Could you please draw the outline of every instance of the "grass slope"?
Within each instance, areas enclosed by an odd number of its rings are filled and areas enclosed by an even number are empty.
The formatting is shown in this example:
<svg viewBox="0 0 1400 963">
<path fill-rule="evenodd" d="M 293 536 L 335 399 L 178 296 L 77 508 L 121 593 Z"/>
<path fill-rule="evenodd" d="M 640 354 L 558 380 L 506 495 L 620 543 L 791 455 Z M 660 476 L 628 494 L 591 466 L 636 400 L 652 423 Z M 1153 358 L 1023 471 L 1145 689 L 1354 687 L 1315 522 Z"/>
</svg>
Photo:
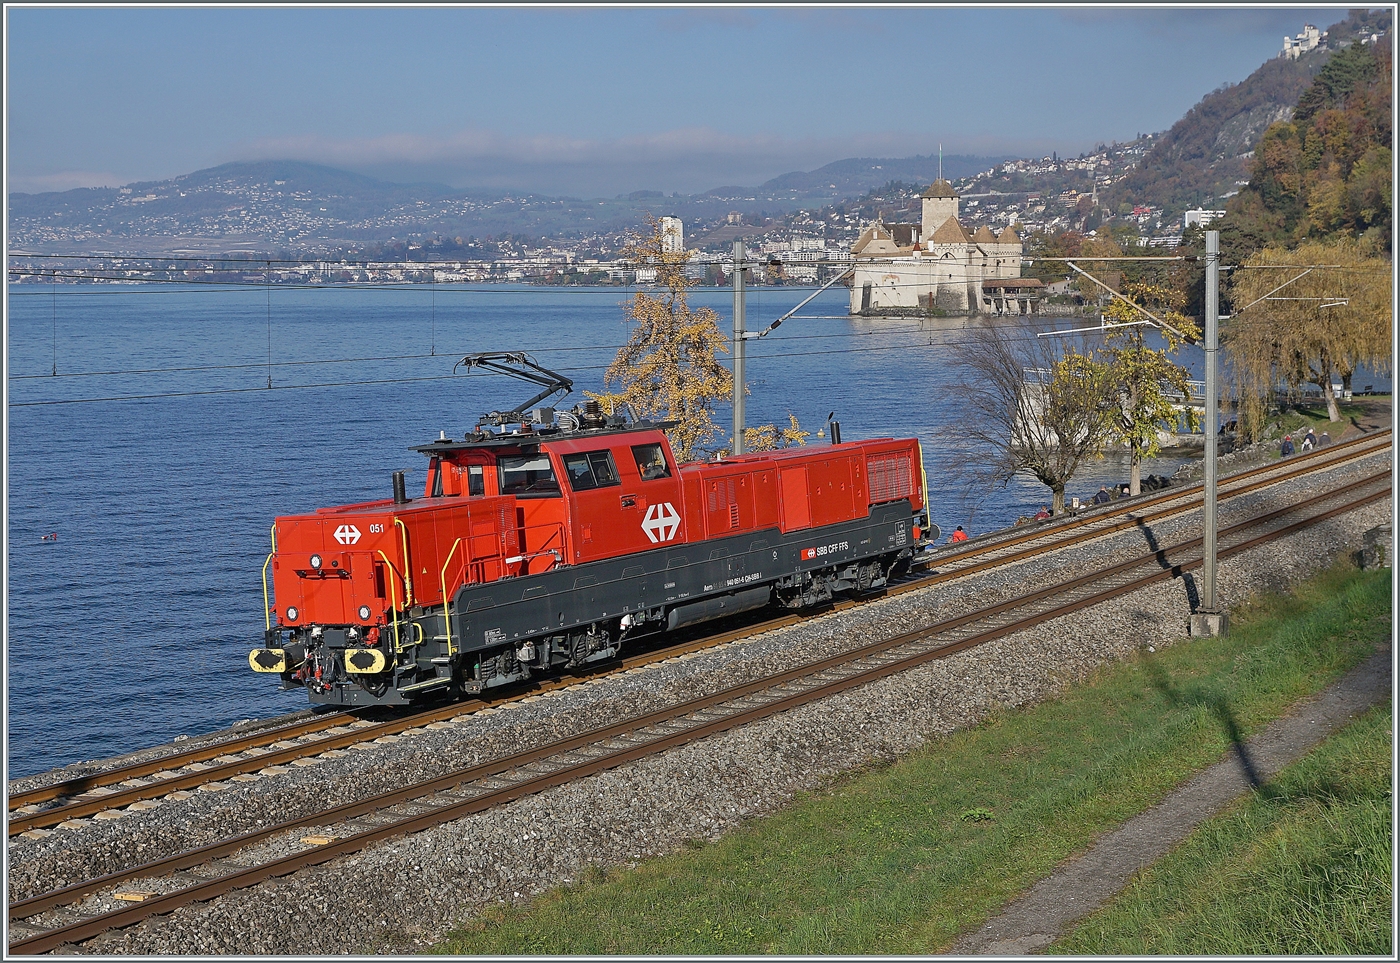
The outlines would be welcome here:
<svg viewBox="0 0 1400 963">
<path fill-rule="evenodd" d="M 1362 660 L 1390 630 L 1390 575 L 1337 568 L 1294 592 L 1236 612 L 1229 638 L 1192 640 L 1118 664 L 1050 702 L 993 718 L 979 727 L 943 738 L 890 766 L 859 774 L 769 817 L 752 821 L 715 843 L 693 842 L 680 852 L 629 869 L 588 869 L 584 879 L 521 906 L 498 905 L 433 950 L 456 954 L 881 954 L 934 952 L 981 923 L 1065 858 L 1086 849 L 1094 837 L 1153 804 L 1189 775 L 1221 758 L 1235 733 L 1246 737 Z"/>
<path fill-rule="evenodd" d="M 1233 812 L 1202 825 L 1182 846 L 1144 873 L 1114 901 L 1049 950 L 1090 956 L 1153 953 L 1176 955 L 1392 955 L 1392 705 L 1374 709 L 1295 764 Z"/>
</svg>

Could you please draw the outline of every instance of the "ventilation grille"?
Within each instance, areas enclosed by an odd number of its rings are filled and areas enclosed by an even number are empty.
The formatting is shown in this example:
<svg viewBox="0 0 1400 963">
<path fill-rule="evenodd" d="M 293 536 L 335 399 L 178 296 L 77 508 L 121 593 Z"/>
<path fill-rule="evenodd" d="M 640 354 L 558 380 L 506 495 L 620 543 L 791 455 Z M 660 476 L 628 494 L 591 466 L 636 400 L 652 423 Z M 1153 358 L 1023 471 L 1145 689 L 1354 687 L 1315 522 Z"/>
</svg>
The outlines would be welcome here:
<svg viewBox="0 0 1400 963">
<path fill-rule="evenodd" d="M 869 456 L 867 464 L 870 498 L 872 504 L 892 501 L 913 496 L 913 487 L 910 454 L 905 451 Z"/>
</svg>

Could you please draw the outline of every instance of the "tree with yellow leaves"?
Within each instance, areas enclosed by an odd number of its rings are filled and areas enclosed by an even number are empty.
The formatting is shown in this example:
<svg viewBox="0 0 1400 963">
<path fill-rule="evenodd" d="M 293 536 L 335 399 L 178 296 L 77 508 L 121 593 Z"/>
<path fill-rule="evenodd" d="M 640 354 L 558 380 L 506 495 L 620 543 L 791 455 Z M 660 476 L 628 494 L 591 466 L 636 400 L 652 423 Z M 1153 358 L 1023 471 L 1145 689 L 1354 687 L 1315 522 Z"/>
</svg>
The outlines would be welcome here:
<svg viewBox="0 0 1400 963">
<path fill-rule="evenodd" d="M 1182 336 L 1199 341 L 1200 330 L 1194 321 L 1180 312 L 1185 296 L 1173 287 L 1134 281 L 1121 289 L 1125 299 L 1116 298 L 1104 309 L 1105 345 L 1102 351 L 1116 388 L 1117 404 L 1109 420 L 1111 437 L 1128 447 L 1130 455 L 1130 495 L 1141 493 L 1141 461 L 1160 453 L 1159 432 L 1163 424 L 1176 424 L 1181 413 L 1177 405 L 1190 400 L 1188 372 L 1169 357 L 1185 342 Z M 1149 311 L 1166 324 L 1159 328 L 1168 346 L 1154 349 L 1146 344 L 1143 330 Z M 1193 410 L 1188 407 L 1184 410 L 1193 429 L 1197 421 Z"/>
<path fill-rule="evenodd" d="M 803 446 L 811 433 L 801 429 L 797 418 L 789 412 L 789 426 L 779 429 L 774 423 L 744 430 L 744 452 L 770 451 L 790 446 Z"/>
<path fill-rule="evenodd" d="M 649 216 L 650 236 L 635 238 L 624 248 L 623 257 L 641 267 L 656 270 L 657 294 L 640 289 L 626 305 L 626 317 L 637 324 L 604 375 L 605 387 L 618 389 L 600 394 L 585 392 L 612 410 L 620 404 L 628 405 L 637 416 L 676 422 L 667 434 L 678 461 L 694 461 L 722 433 L 711 417 L 715 403 L 732 395 L 732 373 L 717 358 L 728 351 L 727 340 L 718 327 L 718 315 L 708 307 L 692 309 L 687 304 L 687 289 L 693 284 L 684 271 L 691 254 L 666 242 L 660 222 Z"/>
<path fill-rule="evenodd" d="M 626 305 L 626 316 L 637 325 L 605 373 L 605 387 L 620 390 L 583 393 L 601 402 L 609 413 L 626 404 L 638 416 L 676 422 L 666 433 L 678 461 L 689 462 L 710 453 L 727 454 L 729 449 L 709 447 L 724 434 L 712 417 L 716 404 L 733 396 L 733 374 L 718 360 L 718 353 L 728 353 L 727 340 L 718 327 L 718 316 L 711 308 L 690 309 L 687 300 L 687 289 L 697 283 L 686 276 L 685 267 L 691 255 L 666 241 L 660 221 L 648 216 L 651 236 L 634 238 L 623 251 L 624 258 L 656 272 L 657 295 L 640 289 Z M 790 425 L 780 429 L 774 423 L 745 429 L 745 451 L 759 451 L 804 444 L 810 433 L 802 430 L 796 418 L 789 413 Z"/>
<path fill-rule="evenodd" d="M 1222 342 L 1228 353 L 1239 401 L 1241 429 L 1247 439 L 1260 437 L 1270 395 L 1280 383 L 1294 390 L 1309 382 L 1319 387 L 1331 422 L 1342 418 L 1332 382 L 1336 375 L 1348 391 L 1354 371 L 1362 364 L 1390 368 L 1392 314 L 1390 262 L 1366 255 L 1359 240 L 1345 237 L 1339 240 L 1306 242 L 1291 250 L 1267 246 L 1234 272 L 1231 294 L 1236 313 L 1222 330 Z"/>
</svg>

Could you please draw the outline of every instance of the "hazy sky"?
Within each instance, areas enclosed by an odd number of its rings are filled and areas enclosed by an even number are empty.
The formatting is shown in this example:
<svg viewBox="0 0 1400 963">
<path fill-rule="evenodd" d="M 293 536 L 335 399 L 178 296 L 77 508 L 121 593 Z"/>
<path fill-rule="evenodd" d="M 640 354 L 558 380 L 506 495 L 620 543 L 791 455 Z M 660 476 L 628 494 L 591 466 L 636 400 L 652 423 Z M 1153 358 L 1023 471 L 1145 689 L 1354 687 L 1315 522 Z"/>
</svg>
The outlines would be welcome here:
<svg viewBox="0 0 1400 963">
<path fill-rule="evenodd" d="M 6 168 L 8 190 L 32 192 L 160 179 L 235 160 L 286 158 L 318 162 L 399 181 L 432 180 L 460 187 L 505 187 L 603 197 L 638 189 L 691 192 L 729 184 L 747 185 L 851 156 L 894 157 L 936 152 L 1021 155 L 1068 154 L 1168 127 L 1211 89 L 1244 79 L 1308 21 L 1324 28 L 1346 17 L 1346 8 L 1061 7 L 561 8 L 32 8 L 6 7 Z"/>
</svg>

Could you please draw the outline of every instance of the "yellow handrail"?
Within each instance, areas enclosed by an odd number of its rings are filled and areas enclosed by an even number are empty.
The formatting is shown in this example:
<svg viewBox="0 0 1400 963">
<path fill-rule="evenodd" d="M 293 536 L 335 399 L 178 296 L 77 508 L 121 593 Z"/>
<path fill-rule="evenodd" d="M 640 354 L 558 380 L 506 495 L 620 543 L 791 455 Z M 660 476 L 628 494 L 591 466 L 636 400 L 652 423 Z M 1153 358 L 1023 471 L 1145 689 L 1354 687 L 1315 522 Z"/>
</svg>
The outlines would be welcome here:
<svg viewBox="0 0 1400 963">
<path fill-rule="evenodd" d="M 924 506 L 923 504 L 924 513 L 930 524 L 932 524 L 932 510 L 929 501 L 927 474 L 922 455 L 921 443 L 916 439 L 916 450 L 919 460 L 920 477 Z"/>
<path fill-rule="evenodd" d="M 271 630 L 271 618 L 270 601 L 267 586 L 267 568 L 276 552 L 276 527 L 274 523 L 270 530 L 272 546 L 272 551 L 268 556 L 262 568 L 262 582 L 264 601 L 265 622 L 267 630 Z"/>
<path fill-rule="evenodd" d="M 400 640 L 398 610 L 396 589 L 391 575 L 390 579 L 391 603 L 391 609 L 393 613 L 394 646 L 396 654 L 403 652 Z M 392 574 L 396 575 L 401 574 L 394 570 L 392 563 L 381 549 L 377 552 L 385 562 L 387 567 Z"/>
<path fill-rule="evenodd" d="M 267 586 L 267 569 L 276 552 L 273 552 L 268 555 L 262 568 L 262 578 L 264 601 L 265 623 L 266 629 L 270 631 L 271 627 L 271 616 L 270 601 Z"/>
<path fill-rule="evenodd" d="M 448 607 L 448 598 L 445 581 L 446 570 L 462 540 L 459 536 L 454 542 L 440 573 L 440 583 L 443 603 L 447 645 L 447 653 L 449 657 L 454 654 L 450 628 L 450 615 Z"/>
<path fill-rule="evenodd" d="M 406 527 L 399 518 L 394 518 L 394 524 L 400 529 L 403 559 L 403 565 L 406 594 L 405 607 L 412 606 L 414 602 L 414 597 L 411 573 L 412 569 L 409 557 Z"/>
</svg>

